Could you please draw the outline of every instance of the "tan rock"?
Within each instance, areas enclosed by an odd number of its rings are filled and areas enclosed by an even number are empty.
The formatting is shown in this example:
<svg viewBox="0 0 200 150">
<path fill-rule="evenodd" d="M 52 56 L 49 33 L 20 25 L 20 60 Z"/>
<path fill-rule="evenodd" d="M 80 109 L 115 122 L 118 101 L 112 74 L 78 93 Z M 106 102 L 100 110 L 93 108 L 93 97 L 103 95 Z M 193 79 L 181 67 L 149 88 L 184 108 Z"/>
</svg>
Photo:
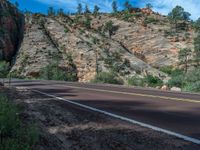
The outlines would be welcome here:
<svg viewBox="0 0 200 150">
<path fill-rule="evenodd" d="M 169 89 L 167 85 L 163 85 L 161 88 L 161 90 L 165 90 L 165 91 Z"/>
<path fill-rule="evenodd" d="M 169 90 L 177 92 L 181 92 L 182 91 L 181 88 L 175 87 L 173 87 Z"/>
</svg>

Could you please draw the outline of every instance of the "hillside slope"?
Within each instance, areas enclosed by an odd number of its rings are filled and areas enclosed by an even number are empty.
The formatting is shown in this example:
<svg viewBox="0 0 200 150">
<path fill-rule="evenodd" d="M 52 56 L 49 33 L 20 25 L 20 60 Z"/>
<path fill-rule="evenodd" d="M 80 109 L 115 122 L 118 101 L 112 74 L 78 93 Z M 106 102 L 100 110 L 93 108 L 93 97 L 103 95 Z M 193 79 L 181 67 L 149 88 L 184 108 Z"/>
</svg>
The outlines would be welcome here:
<svg viewBox="0 0 200 150">
<path fill-rule="evenodd" d="M 39 75 L 39 71 L 46 65 L 58 57 L 60 67 L 72 68 L 71 71 L 75 71 L 77 75 L 79 81 L 83 82 L 87 82 L 93 79 L 97 72 L 107 72 L 111 70 L 115 69 L 116 73 L 123 78 L 137 74 L 145 75 L 149 74 L 165 78 L 167 76 L 165 74 L 153 68 L 149 65 L 135 56 L 133 52 L 128 49 L 115 40 L 102 36 L 98 34 L 92 30 L 87 30 L 83 27 L 77 27 L 71 24 L 71 20 L 67 17 L 48 17 L 40 15 L 31 15 L 26 17 L 26 28 L 25 32 L 24 39 L 19 50 L 16 61 L 11 71 L 20 76 L 32 76 L 36 77 Z"/>
<path fill-rule="evenodd" d="M 149 75 L 156 76 L 163 80 L 167 80 L 168 76 L 164 73 L 158 70 L 160 68 L 164 66 L 178 65 L 178 52 L 181 48 L 192 47 L 192 40 L 194 36 L 194 32 L 189 25 L 187 30 L 176 32 L 172 31 L 169 21 L 165 16 L 162 16 L 151 11 L 147 14 L 145 9 L 139 9 L 139 16 L 137 12 L 133 12 L 131 17 L 127 17 L 123 11 L 117 15 L 107 14 L 100 14 L 96 16 L 91 14 L 83 15 L 72 15 L 68 16 L 64 15 L 48 16 L 37 14 L 25 13 L 25 22 L 23 16 L 10 3 L 5 0 L 1 0 L 1 11 L 4 12 L 8 11 L 10 15 L 5 15 L 0 17 L 1 25 L 1 30 L 7 27 L 6 33 L 0 35 L 0 48 L 1 59 L 13 62 L 11 71 L 13 76 L 18 77 L 24 77 L 39 78 L 42 70 L 48 65 L 56 61 L 61 69 L 76 76 L 76 80 L 82 82 L 88 82 L 92 80 L 98 72 L 110 72 L 114 73 L 126 82 L 128 78 L 137 75 L 141 77 Z M 111 20 L 115 30 L 110 37 L 104 30 L 105 26 Z M 10 22 L 10 26 L 6 25 Z"/>
</svg>

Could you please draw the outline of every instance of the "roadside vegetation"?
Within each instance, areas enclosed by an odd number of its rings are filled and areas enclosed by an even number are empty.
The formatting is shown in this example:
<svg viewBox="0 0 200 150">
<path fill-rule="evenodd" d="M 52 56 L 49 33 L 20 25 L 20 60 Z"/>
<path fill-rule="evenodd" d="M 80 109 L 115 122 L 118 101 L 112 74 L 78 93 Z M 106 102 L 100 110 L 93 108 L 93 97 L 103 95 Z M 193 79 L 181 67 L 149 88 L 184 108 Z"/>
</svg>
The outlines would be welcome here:
<svg viewBox="0 0 200 150">
<path fill-rule="evenodd" d="M 128 85 L 138 86 L 145 87 L 161 87 L 163 85 L 163 81 L 157 77 L 155 76 L 149 75 L 145 77 L 144 78 L 136 76 L 134 76 L 128 79 Z"/>
<path fill-rule="evenodd" d="M 38 140 L 39 136 L 37 129 L 37 128 L 31 125 L 29 125 L 23 124 L 23 123 L 19 116 L 21 109 L 8 99 L 4 94 L 0 93 L 0 149 L 3 150 L 30 150 L 34 147 Z"/>
<path fill-rule="evenodd" d="M 117 84 L 121 85 L 123 84 L 123 80 L 115 74 L 111 72 L 101 72 L 99 73 L 95 76 L 94 80 L 90 81 L 93 83 L 102 83 L 113 84 Z"/>
<path fill-rule="evenodd" d="M 40 78 L 46 80 L 54 80 L 69 81 L 77 81 L 77 78 L 76 74 L 70 71 L 60 67 L 59 66 L 58 62 L 54 61 L 56 62 L 53 62 L 46 66 L 42 69 L 41 70 L 39 79 Z"/>
<path fill-rule="evenodd" d="M 4 84 L 4 78 L 6 78 L 9 72 L 10 67 L 8 63 L 5 61 L 0 61 L 0 78 L 2 78 Z"/>
</svg>

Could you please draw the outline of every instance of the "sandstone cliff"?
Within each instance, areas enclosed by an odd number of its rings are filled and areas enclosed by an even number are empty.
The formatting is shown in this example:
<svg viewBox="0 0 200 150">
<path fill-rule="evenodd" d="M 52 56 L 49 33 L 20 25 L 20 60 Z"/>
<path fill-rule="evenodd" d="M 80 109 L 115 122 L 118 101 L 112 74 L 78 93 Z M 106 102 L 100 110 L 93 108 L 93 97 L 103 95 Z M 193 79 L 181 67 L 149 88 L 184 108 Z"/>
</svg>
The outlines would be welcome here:
<svg viewBox="0 0 200 150">
<path fill-rule="evenodd" d="M 177 65 L 178 63 L 178 52 L 181 48 L 188 47 L 192 47 L 192 40 L 194 36 L 194 32 L 190 27 L 186 30 L 175 33 L 171 29 L 169 21 L 166 17 L 144 9 L 138 9 L 139 15 L 135 11 L 130 18 L 126 18 L 122 14 L 115 16 L 108 14 L 100 14 L 96 17 L 91 14 L 78 16 L 72 15 L 68 16 L 64 15 L 56 16 L 48 16 L 37 14 L 25 13 L 25 21 L 23 20 L 23 16 L 9 3 L 4 0 L 0 0 L 1 10 L 0 25 L 3 34 L 0 35 L 0 50 L 1 58 L 9 61 L 12 59 L 14 63 L 13 63 L 11 71 L 16 77 L 31 77 L 38 78 L 42 69 L 49 64 L 55 61 L 58 61 L 59 67 L 69 72 L 73 72 L 77 77 L 78 81 L 83 82 L 88 82 L 93 79 L 98 72 L 108 72 L 113 71 L 123 79 L 125 80 L 130 77 L 136 75 L 142 76 L 153 75 L 165 80 L 169 77 L 160 71 L 158 69 L 164 66 Z M 115 29 L 110 38 L 106 33 L 102 34 L 104 25 L 111 20 Z M 87 21 L 91 21 L 91 25 L 88 27 Z M 7 12 L 7 15 L 2 15 L 2 12 Z"/>
<path fill-rule="evenodd" d="M 24 17 L 14 6 L 7 1 L 5 0 L 0 0 L 0 60 L 4 59 L 8 61 L 11 61 L 13 57 L 16 53 L 20 45 L 20 43 L 23 37 L 23 33 Z"/>
</svg>

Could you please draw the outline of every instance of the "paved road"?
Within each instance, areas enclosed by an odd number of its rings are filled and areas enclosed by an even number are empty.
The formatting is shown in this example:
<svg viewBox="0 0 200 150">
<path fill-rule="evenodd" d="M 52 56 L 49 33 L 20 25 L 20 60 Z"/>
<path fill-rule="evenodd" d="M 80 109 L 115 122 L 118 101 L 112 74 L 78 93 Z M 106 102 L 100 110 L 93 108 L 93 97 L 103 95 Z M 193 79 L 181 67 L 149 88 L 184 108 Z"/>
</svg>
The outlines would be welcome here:
<svg viewBox="0 0 200 150">
<path fill-rule="evenodd" d="M 137 88 L 131 88 L 120 86 L 99 85 L 78 83 L 74 83 L 51 81 L 44 81 L 22 80 L 18 80 L 16 79 L 11 82 L 13 86 L 21 87 L 25 87 L 43 92 L 60 97 L 103 110 L 132 119 L 155 126 L 161 128 L 165 129 L 188 136 L 193 138 L 200 139 L 200 94 L 194 94 L 173 92 L 169 92 L 151 89 Z"/>
</svg>

